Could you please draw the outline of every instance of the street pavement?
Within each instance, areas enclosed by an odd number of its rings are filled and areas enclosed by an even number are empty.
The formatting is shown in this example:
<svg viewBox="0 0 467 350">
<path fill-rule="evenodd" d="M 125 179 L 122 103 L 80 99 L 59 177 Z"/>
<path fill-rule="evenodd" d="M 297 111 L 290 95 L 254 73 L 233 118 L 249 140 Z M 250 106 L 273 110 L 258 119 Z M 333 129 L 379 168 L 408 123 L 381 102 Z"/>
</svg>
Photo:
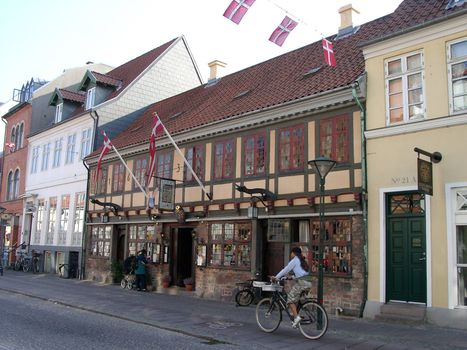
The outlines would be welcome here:
<svg viewBox="0 0 467 350">
<path fill-rule="evenodd" d="M 185 348 L 189 342 L 192 348 L 228 349 L 241 347 L 249 349 L 281 349 L 295 347 L 324 350 L 339 349 L 412 349 L 467 349 L 467 331 L 436 327 L 429 325 L 410 326 L 351 318 L 331 318 L 328 331 L 322 339 L 313 341 L 305 339 L 298 330 L 293 329 L 288 321 L 284 320 L 278 330 L 271 334 L 263 333 L 256 324 L 254 306 L 246 307 L 237 307 L 233 304 L 197 298 L 185 293 L 173 295 L 125 290 L 115 285 L 107 285 L 95 282 L 61 279 L 54 275 L 37 275 L 8 271 L 0 279 L 0 310 L 3 314 L 4 305 L 15 296 L 15 303 L 28 305 L 33 300 L 40 303 L 40 307 L 53 307 L 79 312 L 80 320 L 92 319 L 93 325 L 105 339 L 115 332 L 124 338 L 130 336 L 122 330 L 125 326 L 148 330 L 154 333 L 155 341 L 149 340 L 147 344 L 164 344 L 163 348 L 178 349 Z M 11 347 L 9 343 L 3 343 L 4 320 L 0 324 L 0 349 L 22 349 Z M 56 337 L 68 336 L 67 327 L 48 330 Z M 91 342 L 85 348 L 89 349 L 106 347 L 94 347 Z M 42 312 L 37 312 L 34 319 L 41 319 Z M 115 327 L 108 326 L 117 321 L 121 322 Z M 51 311 L 50 318 L 55 314 Z"/>
</svg>

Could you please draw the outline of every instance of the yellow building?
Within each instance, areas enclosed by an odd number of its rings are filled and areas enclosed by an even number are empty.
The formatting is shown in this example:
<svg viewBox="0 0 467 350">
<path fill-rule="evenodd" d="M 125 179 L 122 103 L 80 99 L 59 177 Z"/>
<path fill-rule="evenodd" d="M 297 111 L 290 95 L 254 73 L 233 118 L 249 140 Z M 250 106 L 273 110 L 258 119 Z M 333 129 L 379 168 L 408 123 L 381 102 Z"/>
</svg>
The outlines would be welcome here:
<svg viewBox="0 0 467 350">
<path fill-rule="evenodd" d="M 403 313 L 419 313 L 431 323 L 467 328 L 467 100 L 467 7 L 464 1 L 419 1 L 405 0 L 389 18 L 399 18 L 398 32 L 364 43 L 363 51 L 368 79 L 366 140 L 367 144 L 368 206 L 368 299 L 365 309 L 366 317 L 381 317 L 392 306 Z M 417 157 L 430 161 L 426 155 L 418 155 L 414 148 L 441 153 L 442 160 L 432 166 L 433 195 L 429 195 L 418 190 Z"/>
</svg>

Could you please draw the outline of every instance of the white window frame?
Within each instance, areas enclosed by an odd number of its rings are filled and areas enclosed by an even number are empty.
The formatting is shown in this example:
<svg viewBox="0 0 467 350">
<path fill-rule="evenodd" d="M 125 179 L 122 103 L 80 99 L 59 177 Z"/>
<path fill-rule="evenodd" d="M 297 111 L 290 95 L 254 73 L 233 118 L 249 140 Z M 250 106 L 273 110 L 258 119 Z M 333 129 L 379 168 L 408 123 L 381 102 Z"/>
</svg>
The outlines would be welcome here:
<svg viewBox="0 0 467 350">
<path fill-rule="evenodd" d="M 92 128 L 88 128 L 87 129 L 83 129 L 81 135 L 81 144 L 80 155 L 81 159 L 83 159 L 90 153 L 91 137 Z"/>
<path fill-rule="evenodd" d="M 76 246 L 81 246 L 84 219 L 85 201 L 86 196 L 84 192 L 75 194 L 75 200 L 73 224 L 73 230 L 72 241 L 71 245 Z M 82 205 L 79 205 L 80 201 L 80 197 L 82 197 Z"/>
<path fill-rule="evenodd" d="M 67 144 L 66 157 L 65 164 L 72 164 L 74 161 L 75 146 L 76 140 L 76 133 L 68 135 L 67 140 Z"/>
<path fill-rule="evenodd" d="M 452 73 L 452 65 L 454 65 L 467 60 L 467 56 L 460 57 L 453 60 L 451 57 L 451 46 L 460 42 L 467 41 L 467 37 L 464 37 L 448 42 L 446 46 L 447 54 L 447 61 L 448 81 L 449 103 L 449 107 L 450 115 L 462 114 L 467 112 L 467 106 L 465 109 L 458 111 L 454 111 L 454 103 Z"/>
<path fill-rule="evenodd" d="M 63 103 L 60 103 L 56 105 L 55 116 L 55 123 L 58 123 L 62 121 L 63 109 Z"/>
<path fill-rule="evenodd" d="M 50 153 L 50 143 L 47 143 L 43 145 L 43 154 L 41 166 L 41 171 L 45 171 L 48 169 L 48 165 Z"/>
<path fill-rule="evenodd" d="M 426 119 L 426 99 L 425 76 L 424 55 L 423 50 L 418 50 L 401 55 L 389 58 L 384 61 L 385 87 L 386 109 L 386 126 L 399 125 Z M 408 76 L 421 72 L 422 80 L 422 105 L 423 115 L 409 118 L 408 89 Z M 402 77 L 403 112 L 403 120 L 400 122 L 391 123 L 390 120 L 389 87 L 389 81 Z M 421 66 L 419 69 L 411 70 L 407 70 L 407 58 L 419 54 L 421 55 Z M 399 59 L 401 60 L 401 64 L 402 72 L 400 73 L 389 75 L 389 69 L 388 67 L 389 63 Z"/>
<path fill-rule="evenodd" d="M 63 138 L 61 137 L 55 140 L 54 149 L 54 154 L 52 167 L 55 168 L 59 167 L 60 166 L 61 156 L 63 145 Z"/>
<path fill-rule="evenodd" d="M 40 146 L 37 146 L 32 149 L 31 165 L 31 169 L 30 170 L 31 174 L 37 173 L 37 169 L 39 161 L 39 152 Z"/>
<path fill-rule="evenodd" d="M 95 99 L 95 95 L 96 89 L 97 88 L 93 87 L 87 90 L 86 99 L 86 110 L 87 110 L 91 109 L 94 105 Z"/>
</svg>

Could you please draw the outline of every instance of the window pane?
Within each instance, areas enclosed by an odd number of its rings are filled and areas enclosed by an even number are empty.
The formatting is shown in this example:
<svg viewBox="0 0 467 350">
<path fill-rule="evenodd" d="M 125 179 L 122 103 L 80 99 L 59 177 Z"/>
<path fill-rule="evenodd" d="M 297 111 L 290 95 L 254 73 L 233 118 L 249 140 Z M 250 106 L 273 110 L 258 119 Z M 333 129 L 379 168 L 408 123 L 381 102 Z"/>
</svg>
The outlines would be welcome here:
<svg viewBox="0 0 467 350">
<path fill-rule="evenodd" d="M 401 108 L 397 108 L 399 109 L 394 109 L 390 111 L 390 123 L 394 123 L 401 122 L 403 119 L 403 109 Z"/>
<path fill-rule="evenodd" d="M 238 266 L 241 267 L 246 267 L 250 266 L 250 246 L 248 245 L 239 245 L 238 248 Z"/>
<path fill-rule="evenodd" d="M 419 72 L 419 74 L 415 74 L 411 75 L 408 76 L 408 88 L 410 89 L 421 88 L 422 86 L 422 76 Z"/>
<path fill-rule="evenodd" d="M 395 60 L 388 63 L 388 74 L 390 75 L 395 74 L 403 72 L 402 71 L 401 59 L 397 59 L 399 60 Z"/>
<path fill-rule="evenodd" d="M 221 263 L 222 246 L 219 244 L 212 244 L 212 252 L 211 261 L 211 265 L 220 265 Z"/>
<path fill-rule="evenodd" d="M 467 108 L 467 94 L 466 96 L 462 96 L 454 98 L 454 111 L 458 111 L 463 110 Z"/>
<path fill-rule="evenodd" d="M 212 224 L 211 227 L 211 239 L 215 241 L 217 240 L 221 240 L 222 238 L 222 224 Z"/>
<path fill-rule="evenodd" d="M 263 136 L 258 137 L 257 146 L 257 150 L 256 154 L 257 158 L 257 167 L 256 171 L 258 174 L 263 173 L 264 173 L 265 169 L 265 141 Z"/>
<path fill-rule="evenodd" d="M 460 264 L 467 264 L 467 226 L 458 226 L 457 231 L 457 263 Z"/>
<path fill-rule="evenodd" d="M 423 98 L 422 93 L 422 89 L 417 89 L 409 91 L 409 105 L 421 103 Z"/>
<path fill-rule="evenodd" d="M 421 54 L 417 54 L 412 56 L 407 57 L 407 68 L 408 70 L 417 69 L 421 67 Z"/>
<path fill-rule="evenodd" d="M 144 226 L 138 226 L 138 239 L 140 240 L 144 240 L 146 237 L 146 227 Z"/>
<path fill-rule="evenodd" d="M 456 81 L 453 84 L 453 92 L 455 96 L 466 94 L 467 94 L 467 79 L 464 79 Z"/>
<path fill-rule="evenodd" d="M 401 93 L 397 94 L 391 95 L 389 97 L 389 104 L 390 108 L 401 107 L 403 106 L 403 94 Z"/>
<path fill-rule="evenodd" d="M 226 244 L 224 247 L 224 266 L 227 266 L 236 265 L 235 249 L 235 245 L 231 244 Z"/>
<path fill-rule="evenodd" d="M 243 224 L 245 225 L 238 224 L 237 227 L 237 235 L 236 239 L 240 241 L 246 241 L 251 239 L 251 234 L 250 225 L 248 224 Z"/>
<path fill-rule="evenodd" d="M 224 227 L 224 233 L 225 231 L 224 239 L 227 240 L 233 240 L 234 234 L 234 224 L 225 224 Z"/>
<path fill-rule="evenodd" d="M 409 107 L 409 117 L 411 118 L 423 115 L 423 109 L 421 104 L 417 105 L 413 105 Z"/>
<path fill-rule="evenodd" d="M 389 92 L 390 94 L 402 92 L 402 78 L 397 78 L 399 79 L 394 79 L 389 81 Z"/>
<path fill-rule="evenodd" d="M 465 267 L 461 267 L 463 268 L 459 268 L 458 289 L 459 301 L 459 305 L 463 306 L 467 306 L 467 268 Z"/>
<path fill-rule="evenodd" d="M 456 58 L 460 57 L 467 56 L 467 40 L 465 41 L 464 41 L 451 45 L 451 56 L 452 58 Z"/>
<path fill-rule="evenodd" d="M 455 79 L 465 77 L 467 76 L 467 61 L 452 65 L 452 78 Z"/>
<path fill-rule="evenodd" d="M 105 229 L 105 239 L 109 240 L 111 239 L 112 231 L 112 226 L 106 226 Z"/>
</svg>

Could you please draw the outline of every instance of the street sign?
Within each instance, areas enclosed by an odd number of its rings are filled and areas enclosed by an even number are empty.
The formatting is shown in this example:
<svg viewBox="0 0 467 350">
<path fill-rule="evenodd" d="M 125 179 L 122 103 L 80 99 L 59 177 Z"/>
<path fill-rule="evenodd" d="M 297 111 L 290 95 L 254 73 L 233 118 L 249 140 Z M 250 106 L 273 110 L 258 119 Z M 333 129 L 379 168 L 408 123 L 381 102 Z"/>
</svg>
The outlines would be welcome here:
<svg viewBox="0 0 467 350">
<path fill-rule="evenodd" d="M 418 158 L 417 166 L 418 180 L 418 189 L 419 191 L 431 196 L 433 195 L 433 183 L 432 164 L 431 162 Z"/>
</svg>

